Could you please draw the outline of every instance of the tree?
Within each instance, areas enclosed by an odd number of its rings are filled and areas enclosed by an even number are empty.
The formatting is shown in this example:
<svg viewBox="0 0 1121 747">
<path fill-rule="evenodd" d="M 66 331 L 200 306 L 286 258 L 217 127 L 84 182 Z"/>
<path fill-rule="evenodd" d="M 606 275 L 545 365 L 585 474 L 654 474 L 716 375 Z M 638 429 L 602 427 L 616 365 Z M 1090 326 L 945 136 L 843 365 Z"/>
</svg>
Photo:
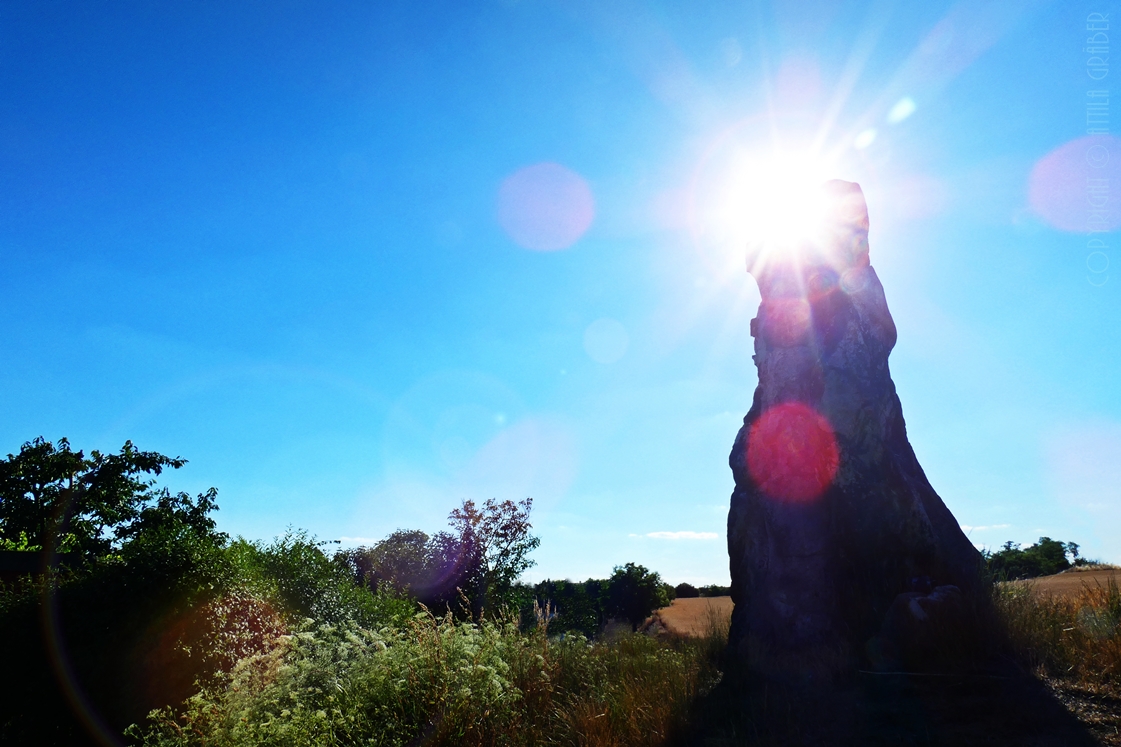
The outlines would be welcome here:
<svg viewBox="0 0 1121 747">
<path fill-rule="evenodd" d="M 577 630 L 589 638 L 596 636 L 606 621 L 605 605 L 607 596 L 604 590 L 606 582 L 592 579 L 582 583 L 565 580 L 546 580 L 538 583 L 534 588 L 534 596 L 541 610 L 548 606 L 551 615 L 549 630 L 562 633 Z"/>
<path fill-rule="evenodd" d="M 517 605 L 520 596 L 532 596 L 528 591 L 520 592 L 516 587 L 517 578 L 535 563 L 527 556 L 541 541 L 531 534 L 529 518 L 533 500 L 528 498 L 520 503 L 490 499 L 480 507 L 468 500 L 449 514 L 452 532 L 439 532 L 431 536 L 417 530 L 397 530 L 371 548 L 362 547 L 340 554 L 358 581 L 375 589 L 387 588 L 398 594 L 407 594 L 431 608 L 459 610 L 462 605 L 462 595 L 467 597 L 472 615 L 479 616 L 484 610 Z"/>
<path fill-rule="evenodd" d="M 527 556 L 540 545 L 540 539 L 529 532 L 532 526 L 529 520 L 533 498 L 527 498 L 522 502 L 487 500 L 480 509 L 473 501 L 465 500 L 461 508 L 452 510 L 448 519 L 456 535 L 451 543 L 437 535 L 445 544 L 445 562 L 454 568 L 463 570 L 463 590 L 471 601 L 473 614 L 477 616 L 487 609 L 509 604 L 514 583 L 523 572 L 536 563 Z"/>
<path fill-rule="evenodd" d="M 166 468 L 178 469 L 187 460 L 167 457 L 155 452 L 140 452 L 127 440 L 119 454 L 104 454 L 95 450 L 87 458 L 82 451 L 73 451 L 67 439 L 62 437 L 56 444 L 39 437 L 22 445 L 20 453 L 0 461 L 0 539 L 7 545 L 21 544 L 29 549 L 73 550 L 87 556 L 102 555 L 111 551 L 130 533 L 130 525 L 140 519 L 145 507 L 157 502 L 168 492 L 154 489 L 154 478 Z M 211 511 L 212 501 L 202 512 Z"/>
<path fill-rule="evenodd" d="M 672 588 L 662 582 L 660 575 L 634 563 L 628 563 L 623 566 L 616 566 L 612 575 L 608 582 L 608 608 L 611 614 L 628 619 L 634 631 L 655 610 L 668 605 L 672 600 Z"/>
<path fill-rule="evenodd" d="M 690 584 L 683 582 L 675 587 L 675 592 L 676 598 L 693 598 L 701 596 L 698 589 Z"/>
<path fill-rule="evenodd" d="M 373 589 L 388 588 L 398 593 L 418 594 L 429 585 L 430 573 L 429 562 L 430 548 L 428 535 L 423 532 L 414 530 L 397 530 L 370 548 L 362 547 L 343 553 L 355 570 L 356 581 L 368 585 Z"/>
<path fill-rule="evenodd" d="M 1078 543 L 1057 541 L 1047 537 L 1040 537 L 1037 543 L 1023 549 L 1017 544 L 1010 541 L 1006 542 L 999 551 L 985 554 L 986 561 L 991 572 L 998 577 L 1008 579 L 1030 578 L 1058 573 L 1071 567 L 1073 559 L 1075 564 L 1079 563 L 1079 547 Z"/>
</svg>

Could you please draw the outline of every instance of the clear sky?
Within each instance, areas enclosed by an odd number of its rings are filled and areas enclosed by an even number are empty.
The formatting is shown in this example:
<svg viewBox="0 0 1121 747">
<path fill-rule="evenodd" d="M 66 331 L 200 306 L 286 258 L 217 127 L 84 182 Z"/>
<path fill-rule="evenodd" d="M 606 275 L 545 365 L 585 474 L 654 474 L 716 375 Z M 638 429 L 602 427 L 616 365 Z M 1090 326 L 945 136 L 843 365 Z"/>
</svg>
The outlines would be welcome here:
<svg viewBox="0 0 1121 747">
<path fill-rule="evenodd" d="M 251 538 L 269 538 L 292 526 L 351 544 L 374 541 L 401 527 L 436 532 L 462 498 L 533 499 L 540 549 L 528 578 L 605 576 L 618 563 L 641 562 L 673 582 L 727 582 L 725 523 L 732 478 L 726 458 L 756 386 L 748 324 L 759 301 L 754 281 L 700 223 L 741 153 L 805 133 L 836 158 L 833 176 L 861 182 L 871 211 L 871 254 L 900 333 L 890 362 L 914 448 L 932 483 L 977 545 L 1049 537 L 1082 543 L 1085 554 L 1121 562 L 1121 261 L 1116 194 L 1090 235 L 1085 178 L 1121 177 L 1121 140 L 1086 132 L 1089 99 L 1098 129 L 1109 100 L 1087 93 L 1109 89 L 1121 74 L 1087 50 L 1087 16 L 1117 9 L 1083 2 L 754 2 L 188 3 L 5 2 L 0 16 L 0 454 L 36 436 L 69 437 L 76 448 L 115 450 L 126 440 L 191 462 L 165 481 L 175 490 L 219 489 L 219 528 Z"/>
</svg>

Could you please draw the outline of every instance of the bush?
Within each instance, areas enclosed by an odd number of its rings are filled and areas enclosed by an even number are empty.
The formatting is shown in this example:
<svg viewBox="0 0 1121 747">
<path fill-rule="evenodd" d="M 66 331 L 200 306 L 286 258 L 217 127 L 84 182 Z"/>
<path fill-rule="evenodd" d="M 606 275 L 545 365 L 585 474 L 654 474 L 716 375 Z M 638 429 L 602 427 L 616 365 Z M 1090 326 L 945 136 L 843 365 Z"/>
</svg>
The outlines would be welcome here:
<svg viewBox="0 0 1121 747">
<path fill-rule="evenodd" d="M 280 609 L 295 623 L 307 618 L 332 624 L 350 620 L 362 626 L 374 628 L 397 623 L 415 612 L 413 603 L 389 589 L 374 593 L 369 588 L 355 584 L 353 571 L 342 552 L 329 558 L 322 549 L 326 543 L 316 542 L 305 531 L 290 531 L 268 544 L 239 540 L 231 544 L 229 552 L 239 570 L 239 577 L 247 588 L 275 601 Z"/>
<path fill-rule="evenodd" d="M 675 587 L 675 598 L 695 598 L 700 596 L 698 589 L 690 584 L 686 583 L 681 583 Z"/>
<path fill-rule="evenodd" d="M 365 630 L 351 624 L 310 626 L 280 641 L 275 649 L 240 662 L 223 686 L 209 688 L 194 696 L 180 717 L 167 708 L 154 714 L 147 734 L 132 730 L 149 746 L 366 744 L 486 745 L 577 744 L 649 745 L 662 743 L 685 722 L 691 700 L 717 676 L 701 645 L 663 643 L 645 636 L 630 636 L 613 645 L 590 643 L 579 634 L 550 640 L 546 613 L 535 630 L 522 634 L 511 622 L 488 620 L 477 624 L 419 614 L 402 629 Z"/>
</svg>

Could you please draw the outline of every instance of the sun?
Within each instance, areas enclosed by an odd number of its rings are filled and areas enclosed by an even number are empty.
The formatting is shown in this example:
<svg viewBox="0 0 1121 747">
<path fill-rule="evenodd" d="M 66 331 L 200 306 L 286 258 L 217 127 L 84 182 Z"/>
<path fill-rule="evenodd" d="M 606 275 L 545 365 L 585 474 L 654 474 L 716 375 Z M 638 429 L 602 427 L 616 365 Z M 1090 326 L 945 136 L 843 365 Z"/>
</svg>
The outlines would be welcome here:
<svg viewBox="0 0 1121 747">
<path fill-rule="evenodd" d="M 742 153 L 730 171 L 724 194 L 721 219 L 727 224 L 729 233 L 737 239 L 740 246 L 756 252 L 789 252 L 818 239 L 831 204 L 823 188 L 825 183 L 836 176 L 835 168 L 827 159 L 810 153 L 777 151 L 766 153 Z"/>
</svg>

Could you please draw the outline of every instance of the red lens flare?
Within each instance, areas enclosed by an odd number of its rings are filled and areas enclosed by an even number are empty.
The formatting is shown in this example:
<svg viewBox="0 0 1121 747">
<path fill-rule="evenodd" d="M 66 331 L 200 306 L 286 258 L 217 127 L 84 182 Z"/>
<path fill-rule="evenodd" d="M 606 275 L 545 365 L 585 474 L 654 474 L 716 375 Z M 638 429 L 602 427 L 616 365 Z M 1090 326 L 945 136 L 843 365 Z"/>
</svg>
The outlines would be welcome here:
<svg viewBox="0 0 1121 747">
<path fill-rule="evenodd" d="M 748 440 L 747 459 L 749 474 L 764 493 L 778 500 L 793 502 L 810 501 L 820 496 L 832 483 L 839 465 L 839 451 L 835 436 L 829 422 L 811 407 L 801 402 L 792 401 L 773 406 L 764 412 L 751 427 Z"/>
</svg>

